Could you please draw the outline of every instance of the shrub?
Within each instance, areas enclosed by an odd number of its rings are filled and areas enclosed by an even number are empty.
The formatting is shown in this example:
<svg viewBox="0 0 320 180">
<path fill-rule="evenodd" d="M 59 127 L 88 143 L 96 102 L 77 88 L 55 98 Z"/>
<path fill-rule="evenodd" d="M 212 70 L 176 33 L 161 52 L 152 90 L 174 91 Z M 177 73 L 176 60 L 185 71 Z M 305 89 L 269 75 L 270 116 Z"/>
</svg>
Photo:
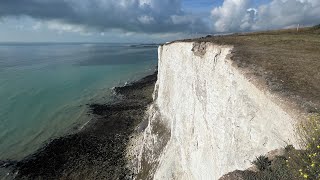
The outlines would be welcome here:
<svg viewBox="0 0 320 180">
<path fill-rule="evenodd" d="M 260 171 L 264 171 L 264 170 L 268 169 L 271 164 L 271 163 L 268 159 L 268 157 L 262 155 L 258 157 L 257 156 L 256 160 L 255 160 L 251 163 L 254 164 Z"/>
<path fill-rule="evenodd" d="M 243 170 L 242 175 L 243 179 L 250 180 L 302 180 L 306 179 L 315 180 L 320 180 L 320 114 L 314 114 L 309 117 L 307 121 L 300 124 L 297 129 L 301 140 L 301 145 L 306 148 L 301 150 L 296 150 L 291 144 L 285 147 L 286 152 L 284 156 L 278 156 L 270 162 L 266 156 L 261 156 L 257 157 L 255 161 L 251 162 L 261 171 L 256 172 L 244 171 Z"/>
<path fill-rule="evenodd" d="M 263 165 L 264 165 L 264 167 L 262 171 L 254 172 L 248 171 L 243 171 L 242 175 L 242 179 L 249 180 L 295 180 L 292 175 L 292 174 L 287 166 L 287 159 L 283 156 L 278 156 L 273 159 L 271 163 L 268 160 L 265 156 L 259 156 L 255 162 L 256 167 Z"/>
<path fill-rule="evenodd" d="M 288 151 L 287 156 L 288 159 L 287 164 L 290 170 L 296 178 L 310 179 L 315 180 L 320 180 L 320 114 L 311 115 L 307 121 L 299 125 L 298 130 L 299 135 L 301 139 L 302 145 L 306 148 L 303 150 L 296 150 L 291 148 L 287 148 Z"/>
</svg>

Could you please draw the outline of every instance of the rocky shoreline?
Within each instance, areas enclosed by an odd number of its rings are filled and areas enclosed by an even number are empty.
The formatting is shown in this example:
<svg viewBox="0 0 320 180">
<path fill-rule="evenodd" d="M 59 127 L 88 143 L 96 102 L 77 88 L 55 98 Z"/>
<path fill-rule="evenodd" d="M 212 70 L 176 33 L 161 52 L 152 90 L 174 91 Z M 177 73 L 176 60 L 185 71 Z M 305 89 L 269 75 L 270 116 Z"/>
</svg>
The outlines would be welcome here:
<svg viewBox="0 0 320 180">
<path fill-rule="evenodd" d="M 115 100 L 111 103 L 105 104 L 90 104 L 90 113 L 94 119 L 80 132 L 53 140 L 33 154 L 18 162 L 10 162 L 10 164 L 2 164 L 12 169 L 11 177 L 15 179 L 131 179 L 134 175 L 132 171 L 127 167 L 126 150 L 127 145 L 136 127 L 143 119 L 145 114 L 145 110 L 152 101 L 152 95 L 157 77 L 157 71 L 151 75 L 145 77 L 138 81 L 132 83 L 123 87 L 117 87 L 113 90 L 117 93 Z"/>
</svg>

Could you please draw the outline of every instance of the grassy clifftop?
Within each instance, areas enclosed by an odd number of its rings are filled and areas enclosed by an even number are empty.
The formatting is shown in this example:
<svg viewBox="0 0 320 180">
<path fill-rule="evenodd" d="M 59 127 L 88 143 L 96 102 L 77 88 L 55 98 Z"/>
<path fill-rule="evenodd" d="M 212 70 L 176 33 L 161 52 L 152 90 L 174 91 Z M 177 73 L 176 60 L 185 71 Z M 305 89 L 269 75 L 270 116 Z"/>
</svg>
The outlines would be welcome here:
<svg viewBox="0 0 320 180">
<path fill-rule="evenodd" d="M 304 28 L 298 30 L 293 29 L 259 32 L 253 33 L 237 34 L 222 36 L 209 36 L 204 38 L 184 40 L 184 41 L 195 42 L 212 42 L 217 44 L 234 46 L 232 59 L 238 67 L 248 69 L 256 76 L 264 79 L 269 89 L 281 93 L 282 95 L 289 96 L 293 99 L 303 108 L 308 112 L 320 112 L 320 29 L 319 25 L 314 27 Z"/>
</svg>

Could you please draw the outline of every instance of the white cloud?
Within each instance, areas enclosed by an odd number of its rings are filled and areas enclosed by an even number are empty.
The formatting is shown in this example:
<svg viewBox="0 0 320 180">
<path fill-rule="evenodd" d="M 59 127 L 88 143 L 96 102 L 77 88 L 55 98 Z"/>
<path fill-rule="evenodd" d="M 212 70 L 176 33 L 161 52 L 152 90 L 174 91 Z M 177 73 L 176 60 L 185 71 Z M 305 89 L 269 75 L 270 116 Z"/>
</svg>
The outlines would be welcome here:
<svg viewBox="0 0 320 180">
<path fill-rule="evenodd" d="M 82 26 L 67 24 L 62 23 L 57 21 L 50 21 L 46 23 L 49 30 L 53 30 L 58 32 L 59 33 L 69 32 L 76 33 L 86 34 L 87 32 Z"/>
<path fill-rule="evenodd" d="M 186 16 L 183 16 L 173 15 L 172 14 L 171 19 L 174 25 L 175 24 L 184 24 L 189 22 L 190 21 L 190 17 Z"/>
<path fill-rule="evenodd" d="M 151 24 L 155 22 L 155 19 L 153 17 L 145 15 L 138 17 L 138 20 L 143 24 Z"/>
<path fill-rule="evenodd" d="M 295 26 L 295 25 L 299 24 L 304 25 L 312 25 L 320 23 L 320 0 L 272 0 L 270 3 L 262 5 L 256 8 L 252 7 L 252 4 L 250 0 L 225 0 L 222 6 L 214 8 L 211 13 L 212 20 L 214 24 L 213 30 L 217 32 L 222 32 L 245 31 L 256 30 L 271 29 Z"/>
<path fill-rule="evenodd" d="M 42 27 L 42 22 L 37 22 L 32 26 L 32 30 L 37 31 L 39 31 Z"/>
<path fill-rule="evenodd" d="M 215 7 L 211 12 L 212 18 L 214 22 L 214 31 L 221 32 L 227 32 L 231 31 L 240 30 L 239 28 L 243 26 L 243 24 L 249 23 L 248 20 L 248 13 L 247 11 L 249 8 L 250 3 L 249 0 L 225 0 L 222 6 L 218 7 Z"/>
<path fill-rule="evenodd" d="M 19 25 L 15 25 L 15 28 L 19 30 L 21 30 L 25 29 L 25 26 L 20 24 Z"/>
<path fill-rule="evenodd" d="M 260 6 L 258 10 L 258 20 L 253 28 L 258 29 L 279 28 L 289 26 L 300 24 L 303 25 L 312 25 L 320 23 L 320 1 L 316 0 L 273 0 L 270 4 L 266 5 Z"/>
</svg>

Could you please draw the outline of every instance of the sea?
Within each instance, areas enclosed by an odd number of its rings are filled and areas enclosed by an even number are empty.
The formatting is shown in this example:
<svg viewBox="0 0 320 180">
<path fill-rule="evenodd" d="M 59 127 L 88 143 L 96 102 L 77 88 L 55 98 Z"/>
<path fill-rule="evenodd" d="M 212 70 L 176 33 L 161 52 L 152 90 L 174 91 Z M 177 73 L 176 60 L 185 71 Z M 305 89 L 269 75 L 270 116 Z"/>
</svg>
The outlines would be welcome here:
<svg viewBox="0 0 320 180">
<path fill-rule="evenodd" d="M 0 43 L 0 160 L 20 160 L 36 151 L 51 139 L 81 130 L 92 118 L 88 113 L 89 109 L 87 104 L 94 103 L 105 103 L 111 100 L 113 95 L 112 88 L 116 86 L 122 86 L 129 82 L 135 81 L 155 71 L 157 63 L 157 45 L 128 44 L 106 43 Z"/>
</svg>

